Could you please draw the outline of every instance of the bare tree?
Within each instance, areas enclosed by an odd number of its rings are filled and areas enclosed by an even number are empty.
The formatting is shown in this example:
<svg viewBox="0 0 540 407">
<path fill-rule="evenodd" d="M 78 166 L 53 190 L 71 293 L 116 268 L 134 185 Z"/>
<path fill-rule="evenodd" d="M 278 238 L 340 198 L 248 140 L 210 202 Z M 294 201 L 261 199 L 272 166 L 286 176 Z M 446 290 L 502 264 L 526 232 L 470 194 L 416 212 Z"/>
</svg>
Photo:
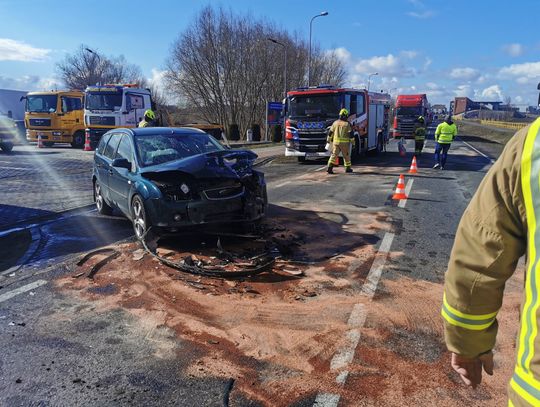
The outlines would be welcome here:
<svg viewBox="0 0 540 407">
<path fill-rule="evenodd" d="M 86 46 L 82 44 L 75 53 L 67 55 L 63 61 L 58 63 L 56 67 L 59 75 L 61 79 L 67 87 L 75 89 L 84 89 L 88 86 L 97 84 L 116 83 L 138 81 L 143 77 L 139 67 L 133 64 L 128 63 L 123 56 L 113 57 L 109 58 L 96 51 L 92 51 Z"/>
<path fill-rule="evenodd" d="M 179 37 L 173 44 L 167 63 L 166 81 L 171 92 L 199 112 L 202 118 L 210 122 L 217 122 L 227 127 L 234 123 L 239 125 L 242 134 L 254 123 L 263 123 L 267 101 L 283 99 L 283 89 L 284 53 L 283 48 L 269 42 L 267 38 L 273 38 L 286 45 L 287 53 L 287 89 L 306 85 L 307 57 L 307 43 L 296 33 L 292 35 L 263 20 L 257 20 L 250 15 L 241 16 L 208 6 L 201 11 L 197 18 Z M 312 76 L 314 82 L 342 85 L 345 74 L 342 62 L 334 54 L 322 52 L 315 45 Z"/>
</svg>

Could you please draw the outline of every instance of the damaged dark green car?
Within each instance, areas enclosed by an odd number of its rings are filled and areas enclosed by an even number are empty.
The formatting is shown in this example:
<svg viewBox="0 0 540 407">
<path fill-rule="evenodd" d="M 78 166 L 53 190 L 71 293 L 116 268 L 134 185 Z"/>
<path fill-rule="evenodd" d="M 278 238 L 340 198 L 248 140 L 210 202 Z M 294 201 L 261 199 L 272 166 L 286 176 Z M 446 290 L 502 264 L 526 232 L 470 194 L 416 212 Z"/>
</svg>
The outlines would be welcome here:
<svg viewBox="0 0 540 407">
<path fill-rule="evenodd" d="M 264 174 L 252 168 L 257 155 L 248 150 L 232 150 L 223 146 L 211 136 L 200 130 L 192 128 L 138 128 L 134 129 L 114 129 L 104 134 L 95 153 L 93 173 L 94 196 L 98 212 L 107 215 L 112 213 L 113 208 L 117 208 L 132 221 L 136 237 L 143 239 L 149 229 L 158 234 L 179 232 L 188 227 L 196 225 L 213 225 L 237 223 L 249 225 L 264 218 L 267 206 L 267 194 Z"/>
</svg>

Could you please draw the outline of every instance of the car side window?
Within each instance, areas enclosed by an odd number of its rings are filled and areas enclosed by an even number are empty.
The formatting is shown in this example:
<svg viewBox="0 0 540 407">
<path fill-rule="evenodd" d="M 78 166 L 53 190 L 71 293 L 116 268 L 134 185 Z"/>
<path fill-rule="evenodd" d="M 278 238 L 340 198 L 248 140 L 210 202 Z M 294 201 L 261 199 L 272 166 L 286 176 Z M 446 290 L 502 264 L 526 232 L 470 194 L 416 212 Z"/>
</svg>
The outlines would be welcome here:
<svg viewBox="0 0 540 407">
<path fill-rule="evenodd" d="M 115 133 L 113 133 L 110 138 L 110 139 L 105 148 L 103 156 L 112 160 L 114 156 L 121 137 L 121 134 Z"/>
<path fill-rule="evenodd" d="M 122 159 L 126 159 L 130 162 L 133 162 L 133 150 L 130 143 L 129 136 L 125 135 L 122 135 L 115 157 L 115 159 L 122 158 Z"/>
<path fill-rule="evenodd" d="M 110 133 L 105 133 L 107 134 L 103 135 L 101 139 L 97 149 L 97 153 L 101 155 L 103 154 L 106 146 L 112 134 Z"/>
</svg>

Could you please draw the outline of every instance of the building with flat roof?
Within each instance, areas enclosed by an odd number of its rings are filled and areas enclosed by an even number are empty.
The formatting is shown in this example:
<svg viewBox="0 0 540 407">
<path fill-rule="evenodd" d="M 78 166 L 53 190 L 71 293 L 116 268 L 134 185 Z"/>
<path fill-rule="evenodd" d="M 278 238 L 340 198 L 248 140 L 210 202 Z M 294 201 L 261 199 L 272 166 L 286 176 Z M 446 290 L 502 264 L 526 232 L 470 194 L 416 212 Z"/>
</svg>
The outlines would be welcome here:
<svg viewBox="0 0 540 407">
<path fill-rule="evenodd" d="M 466 97 L 457 97 L 454 99 L 453 110 L 454 115 L 460 114 L 472 110 L 478 110 L 482 109 L 498 111 L 501 110 L 501 105 L 504 103 L 500 101 L 474 101 Z"/>
</svg>

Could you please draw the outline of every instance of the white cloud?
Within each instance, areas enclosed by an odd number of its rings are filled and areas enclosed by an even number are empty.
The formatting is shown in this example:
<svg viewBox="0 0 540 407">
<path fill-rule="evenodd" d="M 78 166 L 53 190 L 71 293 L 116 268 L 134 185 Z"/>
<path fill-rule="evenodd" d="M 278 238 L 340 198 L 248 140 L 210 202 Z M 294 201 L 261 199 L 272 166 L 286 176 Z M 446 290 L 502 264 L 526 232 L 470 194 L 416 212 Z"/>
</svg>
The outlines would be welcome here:
<svg viewBox="0 0 540 407">
<path fill-rule="evenodd" d="M 430 10 L 425 10 L 427 11 L 418 12 L 412 11 L 407 13 L 408 16 L 413 17 L 419 19 L 427 19 L 434 16 L 435 14 L 434 12 Z"/>
<path fill-rule="evenodd" d="M 450 73 L 450 77 L 454 79 L 467 80 L 472 80 L 476 79 L 480 76 L 480 72 L 477 70 L 469 67 L 465 67 L 463 68 L 456 68 L 452 69 Z"/>
<path fill-rule="evenodd" d="M 492 101 L 502 101 L 504 98 L 502 91 L 502 90 L 499 85 L 492 85 L 482 90 L 479 94 L 482 98 L 490 99 Z"/>
<path fill-rule="evenodd" d="M 507 44 L 502 47 L 503 51 L 508 54 L 508 55 L 513 57 L 517 57 L 522 55 L 524 51 L 524 48 L 522 44 L 516 43 L 510 43 L 512 44 Z"/>
<path fill-rule="evenodd" d="M 376 72 L 381 76 L 411 77 L 415 76 L 415 69 L 409 66 L 407 66 L 404 60 L 410 58 L 406 55 L 401 56 L 396 56 L 392 54 L 389 54 L 385 56 L 375 56 L 370 58 L 357 61 L 354 67 L 354 72 L 361 74 L 368 74 Z"/>
<path fill-rule="evenodd" d="M 523 103 L 524 100 L 523 97 L 518 95 L 518 97 L 517 95 L 514 99 L 514 103 L 515 102 L 519 104 Z"/>
<path fill-rule="evenodd" d="M 21 61 L 26 62 L 41 61 L 47 58 L 47 57 L 51 51 L 50 49 L 37 48 L 23 42 L 6 38 L 0 38 L 0 61 Z"/>
<path fill-rule="evenodd" d="M 517 64 L 513 64 L 509 66 L 504 67 L 499 70 L 499 77 L 507 79 L 515 79 L 519 84 L 534 83 L 540 81 L 540 62 L 526 62 L 528 63 Z"/>
<path fill-rule="evenodd" d="M 5 89 L 19 90 L 26 91 L 36 91 L 57 89 L 61 87 L 55 78 L 49 77 L 45 77 L 43 78 L 36 75 L 26 75 L 16 78 L 8 77 L 0 75 L 0 88 Z"/>
<path fill-rule="evenodd" d="M 457 97 L 469 97 L 469 98 L 473 97 L 475 93 L 471 86 L 472 85 L 465 84 L 461 84 L 463 85 L 458 85 L 453 91 L 454 96 Z"/>
<path fill-rule="evenodd" d="M 346 48 L 342 47 L 338 47 L 338 48 L 328 51 L 328 53 L 334 53 L 342 62 L 346 64 L 350 62 L 351 58 L 351 53 Z"/>
</svg>

